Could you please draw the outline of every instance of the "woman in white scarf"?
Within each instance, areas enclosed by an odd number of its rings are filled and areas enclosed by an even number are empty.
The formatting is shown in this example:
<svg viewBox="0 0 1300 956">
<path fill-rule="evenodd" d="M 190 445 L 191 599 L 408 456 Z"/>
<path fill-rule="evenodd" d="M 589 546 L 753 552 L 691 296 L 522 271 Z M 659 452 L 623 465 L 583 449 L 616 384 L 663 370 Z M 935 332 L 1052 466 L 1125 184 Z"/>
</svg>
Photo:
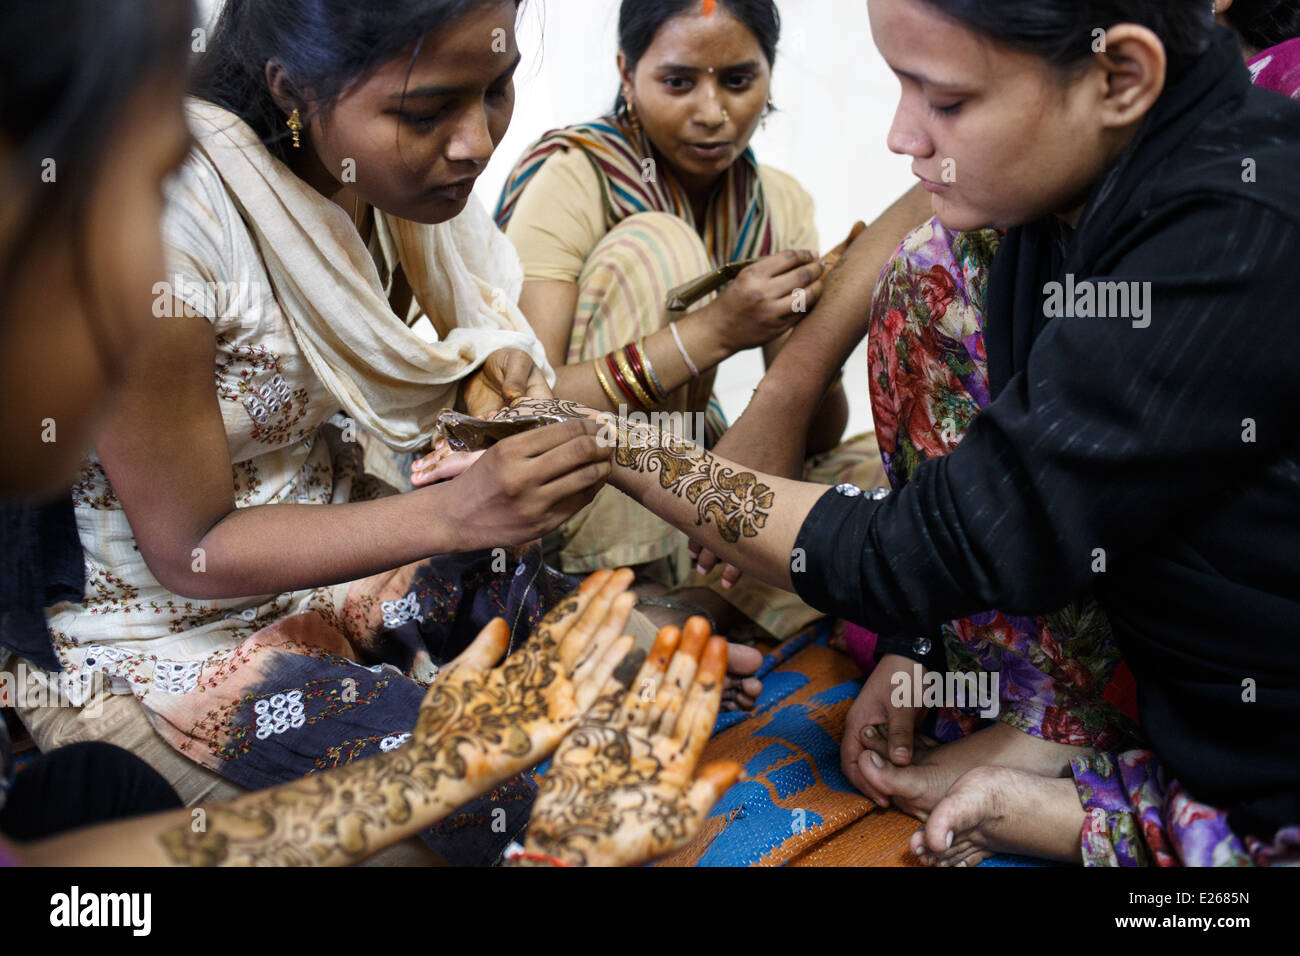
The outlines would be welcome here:
<svg viewBox="0 0 1300 956">
<path fill-rule="evenodd" d="M 522 277 L 512 249 L 469 195 L 511 119 L 515 64 L 515 0 L 388 0 L 361 5 L 333 0 L 229 0 L 201 67 L 188 118 L 198 146 L 170 187 L 164 225 L 170 281 L 153 289 L 160 331 L 142 350 L 73 491 L 89 580 L 83 600 L 53 607 L 48 619 L 61 664 L 74 674 L 98 672 L 138 700 L 154 730 L 182 754 L 244 787 L 261 787 L 400 745 L 409 735 L 426 681 L 487 619 L 501 614 L 522 638 L 566 585 L 541 566 L 537 550 L 512 550 L 552 530 L 591 500 L 610 468 L 595 425 L 561 424 L 502 441 L 464 476 L 438 486 L 395 495 L 363 469 L 359 439 L 370 438 L 399 453 L 426 445 L 438 411 L 455 404 L 482 415 L 520 394 L 549 395 L 546 356 L 515 305 Z M 521 780 L 465 813 L 489 815 L 493 827 L 463 827 L 436 844 L 454 862 L 489 862 L 524 823 L 533 784 Z M 64 722 L 30 713 L 37 739 L 117 734 L 118 720 Z"/>
</svg>

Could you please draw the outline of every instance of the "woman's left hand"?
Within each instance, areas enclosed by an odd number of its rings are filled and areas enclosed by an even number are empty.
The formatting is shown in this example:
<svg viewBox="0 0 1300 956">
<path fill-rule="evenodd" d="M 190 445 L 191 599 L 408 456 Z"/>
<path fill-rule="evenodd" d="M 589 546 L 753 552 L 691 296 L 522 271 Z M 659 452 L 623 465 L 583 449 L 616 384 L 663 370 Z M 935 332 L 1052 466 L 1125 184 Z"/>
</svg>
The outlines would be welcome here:
<svg viewBox="0 0 1300 956">
<path fill-rule="evenodd" d="M 491 354 L 480 369 L 465 380 L 461 389 L 461 399 L 466 412 L 473 417 L 488 418 L 520 398 L 550 399 L 552 394 L 543 374 L 526 352 L 516 349 L 504 349 Z"/>
<path fill-rule="evenodd" d="M 542 620 L 526 643 L 501 664 L 509 643 L 509 628 L 503 619 L 492 620 L 472 644 L 437 676 L 422 704 L 409 747 L 419 766 L 415 771 L 427 788 L 437 787 L 443 780 L 463 782 L 467 800 L 543 761 L 594 703 L 626 656 L 633 655 L 634 638 L 622 634 L 637 597 L 629 590 L 635 575 L 629 570 L 595 572 Z M 641 658 L 634 655 L 624 667 L 636 668 Z"/>
<path fill-rule="evenodd" d="M 696 836 L 716 801 L 742 775 L 741 765 L 730 761 L 715 762 L 696 773 L 697 764 L 715 725 L 727 663 L 727 643 L 722 637 L 711 637 L 708 622 L 698 616 L 687 621 L 684 632 L 672 627 L 662 629 L 647 660 L 627 691 L 628 667 L 621 667 L 588 715 L 565 739 L 544 779 L 530 820 L 523 861 L 549 859 L 572 865 L 629 866 L 647 862 L 680 848 Z"/>
</svg>

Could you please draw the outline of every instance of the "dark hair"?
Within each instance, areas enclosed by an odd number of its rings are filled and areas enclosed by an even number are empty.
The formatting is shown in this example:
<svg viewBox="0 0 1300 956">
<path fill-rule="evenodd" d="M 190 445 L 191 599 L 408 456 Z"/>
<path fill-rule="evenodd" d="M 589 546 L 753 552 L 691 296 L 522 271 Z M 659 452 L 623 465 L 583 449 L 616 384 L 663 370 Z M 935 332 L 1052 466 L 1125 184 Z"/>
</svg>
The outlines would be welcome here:
<svg viewBox="0 0 1300 956">
<path fill-rule="evenodd" d="M 1210 46 L 1213 34 L 1209 0 L 924 0 L 928 5 L 991 40 L 1040 57 L 1068 72 L 1092 58 L 1095 32 L 1124 22 L 1148 26 L 1161 40 L 1167 52 L 1169 79 L 1177 81 Z"/>
<path fill-rule="evenodd" d="M 1263 50 L 1300 36 L 1300 0 L 1236 0 L 1225 15 L 1229 22 L 1242 36 L 1246 44 L 1258 50 Z"/>
<path fill-rule="evenodd" d="M 620 51 L 624 55 L 629 72 L 634 71 L 662 27 L 666 22 L 681 15 L 699 4 L 700 0 L 622 0 L 618 30 Z M 756 37 L 770 66 L 774 68 L 781 31 L 781 17 L 774 0 L 716 0 L 718 6 L 745 25 Z M 615 101 L 615 115 L 623 115 L 626 111 L 626 104 L 621 89 Z"/>
<path fill-rule="evenodd" d="M 190 0 L 42 0 L 5 3 L 0 19 L 0 134 L 14 149 L 0 176 L 0 184 L 14 218 L 6 230 L 6 250 L 0 263 L 0 287 L 7 287 L 9 279 L 44 235 L 56 230 L 70 235 L 80 258 L 84 255 L 82 235 L 86 206 L 95 189 L 108 142 L 118 128 L 128 103 L 148 81 L 171 74 L 175 77 L 178 101 L 190 50 L 195 16 Z M 51 182 L 42 177 L 48 167 L 54 174 Z"/>
<path fill-rule="evenodd" d="M 266 79 L 266 64 L 274 59 L 283 67 L 293 94 L 307 104 L 309 92 L 314 102 L 326 108 L 352 84 L 364 79 L 413 44 L 412 63 L 418 57 L 425 37 L 484 6 L 513 2 L 518 8 L 525 0 L 227 0 L 206 53 L 196 72 L 191 92 L 234 113 L 247 123 L 271 153 L 287 161 L 289 136 L 283 112 L 276 106 Z"/>
</svg>

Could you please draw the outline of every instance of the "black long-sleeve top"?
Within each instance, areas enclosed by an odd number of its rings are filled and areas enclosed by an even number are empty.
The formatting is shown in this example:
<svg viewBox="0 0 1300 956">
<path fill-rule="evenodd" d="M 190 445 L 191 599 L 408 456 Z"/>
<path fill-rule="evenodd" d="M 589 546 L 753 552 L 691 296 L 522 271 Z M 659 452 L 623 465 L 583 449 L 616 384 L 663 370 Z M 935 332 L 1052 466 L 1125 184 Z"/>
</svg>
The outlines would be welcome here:
<svg viewBox="0 0 1300 956">
<path fill-rule="evenodd" d="M 808 560 L 794 585 L 808 603 L 888 635 L 931 633 L 946 621 L 994 608 L 1017 614 L 1044 614 L 1091 593 L 1103 606 L 1138 683 L 1140 718 L 1158 756 L 1197 799 L 1232 808 L 1234 828 L 1261 835 L 1300 821 L 1300 374 L 1300 104 L 1251 86 L 1233 39 L 1224 33 L 1190 73 L 1162 96 L 1142 133 L 1096 185 L 1077 232 L 1061 247 L 1049 238 L 1060 231 L 1045 221 L 1011 230 L 994 263 L 985 333 L 995 397 L 951 454 L 925 463 L 902 490 L 880 501 L 829 493 L 813 508 L 797 539 Z M 1042 279 L 1067 280 L 1150 282 L 1149 326 L 1123 318 L 1046 318 Z"/>
</svg>

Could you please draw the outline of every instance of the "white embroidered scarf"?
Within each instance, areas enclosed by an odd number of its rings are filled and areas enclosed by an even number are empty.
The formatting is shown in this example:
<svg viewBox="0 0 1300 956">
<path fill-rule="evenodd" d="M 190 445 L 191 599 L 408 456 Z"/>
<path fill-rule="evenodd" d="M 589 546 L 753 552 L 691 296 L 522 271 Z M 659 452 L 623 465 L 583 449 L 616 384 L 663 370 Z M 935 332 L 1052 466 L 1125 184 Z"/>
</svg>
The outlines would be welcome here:
<svg viewBox="0 0 1300 956">
<path fill-rule="evenodd" d="M 431 433 L 437 413 L 455 403 L 457 385 L 496 351 L 513 348 L 528 352 L 552 385 L 555 378 L 542 346 L 517 305 L 524 275 L 516 252 L 476 199 L 452 221 L 432 226 L 399 219 L 375 210 L 379 238 L 389 276 L 400 263 L 419 308 L 437 331 L 437 341 L 426 341 L 393 312 L 374 261 L 347 213 L 310 187 L 267 151 L 250 128 L 233 113 L 202 100 L 189 99 L 188 112 L 198 151 L 210 160 L 246 222 L 273 285 L 275 297 L 312 369 L 357 423 L 397 451 L 417 451 Z"/>
</svg>

